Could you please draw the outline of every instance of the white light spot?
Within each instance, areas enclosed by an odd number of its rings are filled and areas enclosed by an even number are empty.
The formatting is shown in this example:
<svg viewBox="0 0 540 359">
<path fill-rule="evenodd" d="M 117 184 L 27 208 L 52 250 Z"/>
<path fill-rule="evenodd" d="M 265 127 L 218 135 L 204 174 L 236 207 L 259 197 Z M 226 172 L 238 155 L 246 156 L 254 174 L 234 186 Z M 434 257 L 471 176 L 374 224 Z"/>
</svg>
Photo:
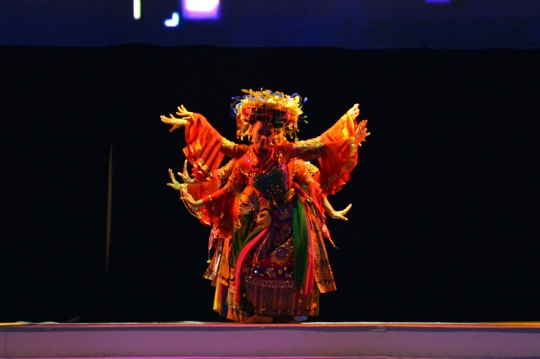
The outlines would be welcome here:
<svg viewBox="0 0 540 359">
<path fill-rule="evenodd" d="M 141 17 L 141 0 L 133 0 L 133 16 L 135 20 L 139 20 Z"/>
<path fill-rule="evenodd" d="M 173 12 L 171 18 L 164 21 L 165 26 L 168 27 L 175 27 L 179 25 L 180 19 L 179 15 L 177 12 Z"/>
</svg>

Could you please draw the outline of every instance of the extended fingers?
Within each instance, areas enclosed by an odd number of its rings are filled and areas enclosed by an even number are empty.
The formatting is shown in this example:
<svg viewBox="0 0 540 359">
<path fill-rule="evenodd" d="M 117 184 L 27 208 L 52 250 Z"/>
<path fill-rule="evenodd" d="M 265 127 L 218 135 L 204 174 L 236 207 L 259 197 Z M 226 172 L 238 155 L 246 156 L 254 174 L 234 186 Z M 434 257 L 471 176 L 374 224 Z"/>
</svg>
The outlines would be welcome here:
<svg viewBox="0 0 540 359">
<path fill-rule="evenodd" d="M 343 215 L 344 214 L 338 213 L 335 218 L 338 219 L 345 221 L 348 221 L 348 218 Z"/>
<path fill-rule="evenodd" d="M 348 221 L 348 218 L 345 217 L 345 214 L 352 208 L 352 204 L 349 204 L 346 208 L 340 211 L 335 211 L 334 214 L 333 218 L 338 219 L 345 220 L 343 221 Z"/>
<path fill-rule="evenodd" d="M 192 113 L 186 109 L 184 105 L 180 105 L 177 109 L 177 114 L 183 116 L 191 117 Z"/>
<path fill-rule="evenodd" d="M 189 183 L 191 179 L 192 178 L 188 177 L 190 176 L 183 173 L 179 172 L 177 174 L 182 178 L 185 183 Z"/>
<path fill-rule="evenodd" d="M 336 211 L 331 217 L 335 219 L 339 219 L 342 220 L 347 221 L 349 220 L 338 211 Z"/>
<path fill-rule="evenodd" d="M 359 146 L 361 146 L 361 142 L 365 141 L 366 137 L 370 135 L 370 132 L 367 132 L 367 120 L 362 120 L 358 125 L 355 132 L 356 132 L 356 135 L 359 142 Z"/>
<path fill-rule="evenodd" d="M 352 204 L 349 204 L 344 210 L 340 211 L 340 214 L 344 215 L 352 208 Z"/>
<path fill-rule="evenodd" d="M 367 120 L 364 120 L 360 121 L 360 122 L 357 127 L 357 131 L 361 129 L 366 129 L 367 127 Z"/>
</svg>

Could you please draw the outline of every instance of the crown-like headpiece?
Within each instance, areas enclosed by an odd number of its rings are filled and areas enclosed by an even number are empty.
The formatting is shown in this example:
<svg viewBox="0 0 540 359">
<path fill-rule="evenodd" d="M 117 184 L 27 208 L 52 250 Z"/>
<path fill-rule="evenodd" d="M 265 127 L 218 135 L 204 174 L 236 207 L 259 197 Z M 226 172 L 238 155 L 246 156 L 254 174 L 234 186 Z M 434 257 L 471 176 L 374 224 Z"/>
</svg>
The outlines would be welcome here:
<svg viewBox="0 0 540 359">
<path fill-rule="evenodd" d="M 256 91 L 243 89 L 244 95 L 233 98 L 234 102 L 231 105 L 231 116 L 236 118 L 237 126 L 237 138 L 243 139 L 244 136 L 249 137 L 249 133 L 251 125 L 258 121 L 265 121 L 271 123 L 275 128 L 280 129 L 287 135 L 296 137 L 296 133 L 298 130 L 298 119 L 303 112 L 302 107 L 307 98 L 303 98 L 296 93 L 290 96 L 280 92 L 274 92 L 270 90 L 264 90 Z"/>
</svg>

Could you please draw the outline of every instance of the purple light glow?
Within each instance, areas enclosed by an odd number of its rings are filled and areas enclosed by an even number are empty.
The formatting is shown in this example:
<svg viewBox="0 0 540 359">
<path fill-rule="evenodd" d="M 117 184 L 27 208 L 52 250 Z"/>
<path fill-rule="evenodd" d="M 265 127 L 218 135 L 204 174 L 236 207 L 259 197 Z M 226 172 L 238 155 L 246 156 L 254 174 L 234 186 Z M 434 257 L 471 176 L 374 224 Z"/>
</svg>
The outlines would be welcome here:
<svg viewBox="0 0 540 359">
<path fill-rule="evenodd" d="M 218 20 L 219 18 L 220 0 L 182 0 L 182 14 L 185 19 L 200 20 Z"/>
<path fill-rule="evenodd" d="M 424 1 L 428 4 L 447 4 L 451 3 L 451 0 L 426 0 Z"/>
</svg>

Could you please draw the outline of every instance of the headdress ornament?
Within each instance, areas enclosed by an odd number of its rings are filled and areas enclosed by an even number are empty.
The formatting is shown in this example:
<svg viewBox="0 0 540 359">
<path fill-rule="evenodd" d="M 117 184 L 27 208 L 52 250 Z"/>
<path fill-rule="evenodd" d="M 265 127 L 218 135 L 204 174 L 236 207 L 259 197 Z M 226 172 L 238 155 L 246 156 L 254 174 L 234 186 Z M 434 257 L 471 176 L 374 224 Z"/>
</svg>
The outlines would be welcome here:
<svg viewBox="0 0 540 359">
<path fill-rule="evenodd" d="M 244 95 L 231 98 L 235 101 L 231 105 L 231 116 L 236 118 L 237 128 L 236 134 L 237 138 L 243 139 L 244 136 L 249 137 L 249 133 L 251 125 L 258 121 L 263 121 L 270 122 L 276 129 L 282 129 L 285 135 L 296 138 L 296 133 L 298 130 L 298 120 L 303 113 L 302 106 L 307 100 L 296 93 L 292 95 L 287 95 L 282 92 L 274 92 L 270 90 L 265 90 L 255 91 L 242 89 Z M 306 115 L 301 118 L 305 121 Z"/>
</svg>

